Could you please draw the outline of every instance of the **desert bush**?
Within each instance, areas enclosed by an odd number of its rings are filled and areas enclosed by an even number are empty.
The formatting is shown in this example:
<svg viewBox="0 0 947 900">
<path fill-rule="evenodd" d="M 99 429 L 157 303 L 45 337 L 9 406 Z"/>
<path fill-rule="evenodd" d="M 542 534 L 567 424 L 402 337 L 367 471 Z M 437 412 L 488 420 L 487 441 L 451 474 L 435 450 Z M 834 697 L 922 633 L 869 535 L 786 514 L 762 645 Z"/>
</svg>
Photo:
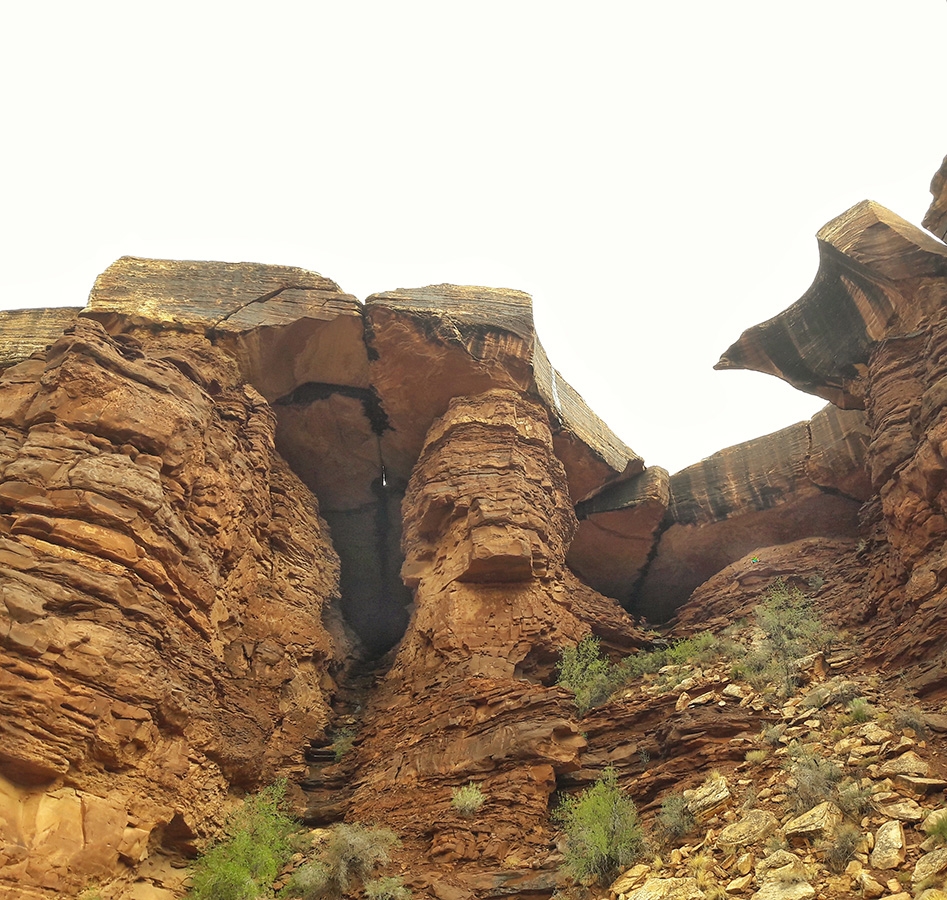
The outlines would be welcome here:
<svg viewBox="0 0 947 900">
<path fill-rule="evenodd" d="M 932 825 L 926 831 L 927 838 L 932 838 L 938 843 L 943 844 L 947 844 L 947 815 L 944 815 L 934 821 Z"/>
<path fill-rule="evenodd" d="M 267 889 L 292 853 L 288 837 L 298 825 L 286 812 L 286 781 L 281 781 L 246 799 L 241 808 L 228 819 L 225 828 L 225 837 L 211 846 L 196 862 L 189 896 L 194 900 L 252 900 Z"/>
<path fill-rule="evenodd" d="M 684 797 L 680 794 L 671 794 L 662 801 L 661 808 L 656 820 L 659 836 L 667 843 L 672 843 L 679 840 L 691 832 L 695 827 L 696 821 L 692 813 L 688 810 Z"/>
<path fill-rule="evenodd" d="M 860 697 L 852 700 L 848 703 L 847 710 L 847 717 L 852 723 L 861 724 L 868 722 L 875 718 L 875 710 L 865 699 Z"/>
<path fill-rule="evenodd" d="M 354 878 L 363 880 L 378 866 L 387 863 L 390 858 L 390 851 L 401 842 L 393 831 L 383 828 L 371 828 L 356 824 L 341 824 L 334 827 L 320 854 L 320 862 L 325 866 L 329 888 L 339 895 L 345 892 Z"/>
<path fill-rule="evenodd" d="M 892 713 L 892 722 L 898 730 L 910 729 L 914 731 L 918 738 L 925 738 L 929 735 L 925 716 L 923 710 L 915 706 L 914 707 L 902 708 L 898 709 Z"/>
<path fill-rule="evenodd" d="M 797 588 L 789 588 L 780 579 L 770 588 L 756 610 L 757 623 L 765 635 L 768 653 L 787 693 L 791 693 L 798 684 L 798 673 L 794 671 L 793 661 L 815 651 L 828 649 L 837 638 L 834 632 L 823 625 L 812 604 Z"/>
<path fill-rule="evenodd" d="M 594 881 L 604 884 L 641 856 L 645 848 L 645 838 L 634 803 L 619 787 L 615 770 L 610 767 L 594 785 L 577 796 L 568 798 L 555 810 L 553 816 L 562 826 L 567 838 L 565 868 L 579 882 Z"/>
<path fill-rule="evenodd" d="M 790 774 L 795 785 L 788 790 L 787 795 L 798 813 L 805 812 L 834 795 L 836 786 L 842 778 L 842 771 L 835 762 L 804 752 L 795 758 L 790 767 Z"/>
<path fill-rule="evenodd" d="M 580 715 L 584 715 L 588 710 L 604 702 L 608 697 L 616 685 L 615 673 L 612 665 L 602 652 L 597 637 L 590 635 L 582 639 L 576 647 L 564 649 L 558 667 L 559 675 L 556 683 L 573 691 L 576 706 Z"/>
<path fill-rule="evenodd" d="M 352 748 L 354 744 L 355 732 L 353 728 L 343 728 L 336 734 L 331 747 L 334 752 L 335 761 L 339 763 Z"/>
<path fill-rule="evenodd" d="M 289 898 L 301 898 L 301 900 L 320 900 L 330 894 L 328 870 L 322 863 L 318 861 L 302 865 L 294 871 L 282 895 Z"/>
<path fill-rule="evenodd" d="M 844 814 L 854 819 L 860 818 L 870 811 L 872 807 L 872 789 L 870 785 L 862 786 L 849 778 L 837 785 L 835 800 L 836 804 Z"/>
<path fill-rule="evenodd" d="M 403 879 L 399 876 L 389 876 L 367 881 L 364 886 L 364 891 L 368 900 L 410 900 L 413 892 L 403 884 Z"/>
<path fill-rule="evenodd" d="M 862 839 L 862 835 L 859 829 L 848 823 L 843 823 L 836 831 L 831 840 L 822 846 L 823 857 L 826 867 L 835 874 L 840 874 L 844 871 L 848 864 L 855 856 L 858 846 Z"/>
<path fill-rule="evenodd" d="M 746 762 L 752 766 L 759 766 L 768 759 L 770 754 L 768 749 L 754 749 L 746 752 L 745 757 Z"/>
<path fill-rule="evenodd" d="M 473 816 L 484 804 L 486 797 L 479 786 L 472 782 L 452 791 L 451 805 L 457 812 L 466 817 Z"/>
</svg>

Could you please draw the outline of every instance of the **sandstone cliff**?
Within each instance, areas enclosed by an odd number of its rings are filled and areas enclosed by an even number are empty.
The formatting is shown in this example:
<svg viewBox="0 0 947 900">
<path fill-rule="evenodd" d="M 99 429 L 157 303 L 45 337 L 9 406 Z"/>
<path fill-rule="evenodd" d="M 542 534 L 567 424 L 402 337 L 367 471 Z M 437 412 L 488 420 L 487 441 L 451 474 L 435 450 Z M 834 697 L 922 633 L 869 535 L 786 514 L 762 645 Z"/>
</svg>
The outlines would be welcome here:
<svg viewBox="0 0 947 900">
<path fill-rule="evenodd" d="M 380 293 L 361 303 L 323 275 L 289 267 L 121 258 L 98 278 L 85 308 L 1 313 L 0 366 L 0 891 L 31 900 L 76 895 L 95 882 L 109 900 L 168 900 L 183 893 L 182 866 L 246 792 L 286 775 L 296 810 L 311 824 L 371 820 L 397 829 L 417 897 L 548 897 L 563 887 L 559 835 L 548 814 L 557 794 L 587 785 L 610 765 L 651 816 L 670 789 L 699 784 L 704 763 L 737 771 L 761 726 L 780 718 L 799 729 L 796 707 L 779 710 L 721 670 L 691 671 L 675 694 L 650 681 L 579 719 L 569 692 L 554 685 L 560 652 L 592 633 L 614 660 L 662 643 L 649 624 L 671 621 L 672 636 L 725 628 L 751 611 L 777 578 L 806 590 L 828 620 L 864 642 L 865 651 L 823 660 L 809 678 L 832 679 L 834 666 L 861 664 L 896 674 L 928 704 L 947 696 L 942 604 L 947 601 L 946 357 L 947 246 L 878 205 L 865 200 L 819 231 L 820 267 L 811 289 L 784 313 L 743 333 L 717 366 L 767 371 L 830 402 L 814 419 L 724 450 L 673 475 L 645 463 L 593 413 L 550 363 L 533 328 L 531 298 L 518 291 L 444 285 Z M 451 806 L 451 791 L 473 780 L 489 798 L 477 819 L 462 818 Z M 942 236 L 943 171 L 925 225 Z M 705 818 L 734 823 L 738 813 L 717 797 Z"/>
</svg>

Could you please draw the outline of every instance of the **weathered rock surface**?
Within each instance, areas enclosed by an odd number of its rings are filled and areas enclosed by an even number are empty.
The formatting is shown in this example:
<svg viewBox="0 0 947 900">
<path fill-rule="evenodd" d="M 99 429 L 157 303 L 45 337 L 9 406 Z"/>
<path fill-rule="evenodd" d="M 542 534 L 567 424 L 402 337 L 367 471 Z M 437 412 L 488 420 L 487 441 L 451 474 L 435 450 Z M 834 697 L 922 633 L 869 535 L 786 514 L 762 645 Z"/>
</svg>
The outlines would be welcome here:
<svg viewBox="0 0 947 900">
<path fill-rule="evenodd" d="M 933 197 L 932 203 L 922 221 L 922 225 L 941 239 L 947 241 L 947 156 L 939 169 L 934 175 L 930 186 L 930 190 Z"/>
<path fill-rule="evenodd" d="M 868 201 L 842 215 L 819 232 L 821 264 L 814 286 L 793 308 L 744 334 L 720 363 L 768 370 L 843 407 L 719 454 L 670 477 L 626 448 L 553 370 L 535 335 L 528 294 L 446 285 L 377 295 L 364 307 L 323 275 L 285 267 L 122 259 L 99 278 L 86 309 L 2 314 L 6 344 L 0 355 L 0 892 L 25 900 L 70 896 L 99 880 L 107 900 L 172 900 L 186 889 L 180 866 L 244 791 L 289 774 L 294 800 L 314 824 L 358 820 L 390 825 L 405 839 L 397 864 L 420 900 L 544 899 L 569 888 L 550 805 L 613 769 L 649 827 L 672 793 L 695 815 L 697 830 L 616 881 L 621 896 L 732 895 L 766 897 L 896 896 L 910 873 L 918 890 L 947 866 L 930 830 L 943 807 L 945 722 L 929 707 L 947 695 L 943 608 L 947 579 L 947 247 Z M 613 597 L 653 620 L 675 615 L 673 638 L 746 617 L 777 578 L 812 595 L 824 619 L 864 641 L 799 663 L 806 694 L 782 700 L 724 660 L 679 663 L 629 682 L 580 721 L 569 691 L 552 686 L 561 649 L 592 633 L 614 660 L 665 638 L 638 628 Z M 806 815 L 784 759 L 800 747 L 835 761 L 843 780 Z M 829 870 L 826 845 L 843 821 L 855 855 L 842 872 Z M 474 816 L 453 809 L 451 791 L 470 782 L 486 799 Z M 846 701 L 861 692 L 880 721 L 857 725 Z M 942 171 L 927 224 L 939 228 Z M 929 716 L 910 710 L 918 690 Z M 799 854 L 771 848 L 792 840 Z"/>
<path fill-rule="evenodd" d="M 787 310 L 764 323 L 749 329 L 721 357 L 716 369 L 750 369 L 778 376 L 804 391 L 821 396 L 843 409 L 864 408 L 866 387 L 864 377 L 869 348 L 877 341 L 911 334 L 947 301 L 947 247 L 877 203 L 864 200 L 824 226 L 817 234 L 820 262 L 816 280 L 803 297 Z"/>
<path fill-rule="evenodd" d="M 943 636 L 940 613 L 947 562 L 941 549 L 947 532 L 947 507 L 943 493 L 945 422 L 944 380 L 945 308 L 947 304 L 947 247 L 875 204 L 866 202 L 852 208 L 819 232 L 821 265 L 814 285 L 797 303 L 769 322 L 748 330 L 722 358 L 719 368 L 748 367 L 772 373 L 843 406 L 866 408 L 869 433 L 867 466 L 874 498 L 862 508 L 862 520 L 873 547 L 869 592 L 873 617 L 868 626 L 877 661 L 892 660 L 912 667 L 914 685 L 931 697 L 947 693 L 947 671 L 937 659 Z"/>
<path fill-rule="evenodd" d="M 231 791 L 300 770 L 299 747 L 329 722 L 328 671 L 346 650 L 340 627 L 333 640 L 322 620 L 338 590 L 338 564 L 312 496 L 274 452 L 274 418 L 261 395 L 240 380 L 233 362 L 201 337 L 163 335 L 155 348 L 129 335 L 111 339 L 96 322 L 81 319 L 45 355 L 9 368 L 0 379 L 0 730 L 0 826 L 5 856 L 0 885 L 73 895 L 89 881 L 131 872 L 150 853 L 187 850 L 213 823 Z M 212 380 L 218 385 L 213 398 L 202 386 Z"/>
<path fill-rule="evenodd" d="M 429 858 L 454 867 L 453 881 L 472 890 L 477 881 L 464 867 L 473 862 L 500 868 L 511 855 L 542 867 L 548 853 L 547 807 L 559 773 L 579 768 L 579 753 L 586 743 L 573 720 L 574 708 L 566 691 L 541 686 L 550 677 L 562 646 L 574 645 L 593 627 L 609 644 L 629 650 L 643 638 L 618 605 L 581 584 L 565 566 L 565 552 L 576 526 L 562 463 L 556 458 L 547 413 L 537 402 L 513 390 L 494 389 L 480 395 L 452 401 L 446 413 L 431 426 L 404 499 L 405 582 L 414 589 L 415 611 L 390 672 L 376 693 L 359 738 L 359 775 L 351 806 L 355 819 L 387 823 L 409 841 L 429 842 Z M 450 808 L 451 789 L 475 780 L 488 799 L 475 820 L 468 821 Z M 422 822 L 415 813 L 422 804 L 427 812 Z"/>
<path fill-rule="evenodd" d="M 808 421 L 727 449 L 671 476 L 669 505 L 655 556 L 634 596 L 634 608 L 656 622 L 668 619 L 696 588 L 727 566 L 758 548 L 787 544 L 806 537 L 839 538 L 852 537 L 857 533 L 859 505 L 871 494 L 866 471 L 867 428 L 862 412 L 839 410 L 830 406 Z"/>
<path fill-rule="evenodd" d="M 625 602 L 629 599 L 651 555 L 670 500 L 670 483 L 667 471 L 655 465 L 635 477 L 606 488 L 589 499 L 577 504 L 578 528 L 566 558 L 570 567 L 587 583 L 602 593 Z"/>
<path fill-rule="evenodd" d="M 899 820 L 887 821 L 877 829 L 874 839 L 874 846 L 870 857 L 871 867 L 878 869 L 892 869 L 901 865 L 905 857 L 905 838 L 903 826 Z"/>
<path fill-rule="evenodd" d="M 494 388 L 534 393 L 551 414 L 556 454 L 566 468 L 571 499 L 575 503 L 618 477 L 630 477 L 642 471 L 643 460 L 621 442 L 551 365 L 534 332 L 531 296 L 522 292 L 489 288 L 439 285 L 372 295 L 365 301 L 373 385 L 381 398 L 391 427 L 382 436 L 385 463 L 391 478 L 408 480 L 432 420 L 445 413 L 452 397 L 473 396 Z"/>
<path fill-rule="evenodd" d="M 76 307 L 63 307 L 61 308 L 13 310 L 0 310 L 0 333 L 3 337 L 0 343 L 0 370 L 21 362 L 36 352 L 43 352 L 62 335 L 63 331 L 75 321 L 81 309 Z"/>
</svg>

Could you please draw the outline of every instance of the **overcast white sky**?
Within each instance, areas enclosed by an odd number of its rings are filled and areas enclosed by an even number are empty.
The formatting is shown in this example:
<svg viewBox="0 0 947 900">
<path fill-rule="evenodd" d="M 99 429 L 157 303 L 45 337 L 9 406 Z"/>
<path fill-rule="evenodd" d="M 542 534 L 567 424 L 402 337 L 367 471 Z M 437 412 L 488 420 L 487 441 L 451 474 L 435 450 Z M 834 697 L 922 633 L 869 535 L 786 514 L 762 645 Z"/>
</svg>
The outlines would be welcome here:
<svg viewBox="0 0 947 900">
<path fill-rule="evenodd" d="M 288 263 L 319 271 L 362 299 L 377 291 L 449 281 L 519 288 L 533 294 L 538 331 L 554 364 L 625 441 L 650 463 L 676 470 L 724 447 L 808 417 L 824 404 L 766 375 L 711 370 L 719 355 L 747 328 L 787 307 L 807 289 L 817 270 L 816 230 L 852 204 L 869 197 L 918 224 L 930 201 L 929 182 L 947 151 L 943 55 L 947 40 L 946 0 L 744 0 L 429 2 L 105 2 L 9 4 L 4 10 L 1 67 L 4 124 L 0 307 L 83 305 L 96 274 L 121 255 Z"/>
</svg>

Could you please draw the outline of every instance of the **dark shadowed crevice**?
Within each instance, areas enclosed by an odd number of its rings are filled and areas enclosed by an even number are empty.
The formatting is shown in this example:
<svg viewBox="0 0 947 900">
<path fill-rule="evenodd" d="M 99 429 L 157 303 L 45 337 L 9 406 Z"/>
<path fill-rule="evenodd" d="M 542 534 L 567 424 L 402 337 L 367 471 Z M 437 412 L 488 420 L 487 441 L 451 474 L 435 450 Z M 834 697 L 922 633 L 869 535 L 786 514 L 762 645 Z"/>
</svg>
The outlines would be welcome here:
<svg viewBox="0 0 947 900">
<path fill-rule="evenodd" d="M 407 626 L 410 594 L 401 581 L 401 499 L 404 485 L 389 483 L 382 463 L 379 436 L 391 426 L 377 394 L 372 388 L 307 381 L 272 403 L 280 424 L 277 429 L 277 449 L 318 499 L 321 514 L 329 524 L 333 546 L 339 555 L 341 570 L 340 586 L 342 615 L 358 636 L 369 658 L 378 658 L 399 642 Z M 350 449 L 341 454 L 335 447 L 338 442 Z M 326 441 L 326 434 L 337 434 L 339 441 Z"/>
</svg>

